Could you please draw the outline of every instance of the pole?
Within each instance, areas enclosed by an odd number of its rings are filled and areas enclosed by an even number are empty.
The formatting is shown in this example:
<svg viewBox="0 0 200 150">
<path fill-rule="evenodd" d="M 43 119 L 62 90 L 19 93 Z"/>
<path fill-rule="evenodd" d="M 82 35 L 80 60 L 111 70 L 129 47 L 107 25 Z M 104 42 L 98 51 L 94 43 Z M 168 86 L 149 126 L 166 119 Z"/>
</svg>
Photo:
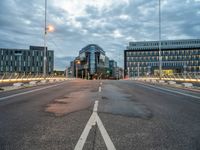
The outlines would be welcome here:
<svg viewBox="0 0 200 150">
<path fill-rule="evenodd" d="M 78 78 L 78 71 L 77 62 L 76 65 L 76 78 Z"/>
<path fill-rule="evenodd" d="M 185 62 L 183 68 L 184 66 L 184 78 L 186 78 L 187 70 L 186 72 L 186 67 L 187 67 Z"/>
<path fill-rule="evenodd" d="M 162 77 L 162 62 L 161 49 L 161 0 L 159 0 L 159 74 L 160 80 Z"/>
<path fill-rule="evenodd" d="M 47 0 L 45 0 L 45 16 L 44 31 L 44 56 L 43 69 L 43 73 L 44 79 L 46 77 L 46 73 L 47 69 L 46 70 L 47 66 L 46 67 L 47 64 L 47 55 L 46 57 L 47 53 L 47 47 L 46 38 L 47 32 L 47 28 L 46 23 L 47 25 L 46 21 L 47 23 Z"/>
<path fill-rule="evenodd" d="M 140 72 L 139 67 L 139 61 L 138 63 L 137 66 L 138 64 L 137 69 L 137 75 L 139 79 L 140 74 L 139 70 Z"/>
<path fill-rule="evenodd" d="M 130 78 L 130 71 L 128 66 L 128 78 Z"/>
<path fill-rule="evenodd" d="M 66 67 L 66 78 L 68 78 L 68 67 Z"/>
</svg>

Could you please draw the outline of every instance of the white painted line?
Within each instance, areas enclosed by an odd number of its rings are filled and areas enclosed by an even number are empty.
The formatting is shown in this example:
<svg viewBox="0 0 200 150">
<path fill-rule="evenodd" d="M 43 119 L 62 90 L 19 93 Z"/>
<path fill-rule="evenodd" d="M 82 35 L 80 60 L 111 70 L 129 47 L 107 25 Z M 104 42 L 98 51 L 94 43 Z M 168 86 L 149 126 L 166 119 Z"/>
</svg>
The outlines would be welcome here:
<svg viewBox="0 0 200 150">
<path fill-rule="evenodd" d="M 92 115 L 91 116 L 86 125 L 86 126 L 83 131 L 74 149 L 75 150 L 82 150 L 83 148 L 89 133 L 92 127 L 93 126 L 97 123 L 98 126 L 101 134 L 103 138 L 105 143 L 108 150 L 116 150 L 116 149 L 107 132 L 102 122 L 97 113 L 98 106 L 98 102 L 100 101 L 95 101 L 95 102 Z"/>
<path fill-rule="evenodd" d="M 97 124 L 99 128 L 100 131 L 105 143 L 108 150 L 116 150 L 116 149 L 107 132 L 101 120 L 97 114 L 96 118 Z"/>
<path fill-rule="evenodd" d="M 95 117 L 96 119 L 96 114 L 98 113 L 92 113 L 92 114 L 86 125 L 86 126 L 83 131 L 74 149 L 75 150 L 82 150 L 87 138 L 90 131 L 93 125 L 94 125 L 96 121 Z"/>
<path fill-rule="evenodd" d="M 100 82 L 100 85 L 102 85 L 102 82 Z"/>
<path fill-rule="evenodd" d="M 94 108 L 93 107 L 93 112 L 97 112 L 98 108 L 98 102 L 100 101 L 95 101 Z"/>
<path fill-rule="evenodd" d="M 24 92 L 11 95 L 3 97 L 0 98 L 0 102 L 1 101 L 11 98 L 18 96 L 19 96 L 31 93 L 42 90 L 54 87 L 64 84 L 65 83 L 61 83 L 59 84 L 48 86 L 46 86 L 41 88 L 28 91 Z"/>
<path fill-rule="evenodd" d="M 148 85 L 146 86 L 153 87 L 164 91 L 168 91 L 169 92 L 178 94 L 190 97 L 198 99 L 200 99 L 200 97 L 198 96 L 193 95 L 185 93 L 179 92 L 181 91 L 172 90 L 168 89 L 155 86 L 151 85 Z M 139 83 L 139 84 L 146 85 L 146 84 Z M 155 90 L 153 88 L 151 89 Z"/>
<path fill-rule="evenodd" d="M 159 89 L 150 87 L 142 84 L 139 85 L 139 86 L 150 89 L 151 90 L 157 91 L 161 93 L 162 93 L 173 96 L 179 96 L 177 94 L 173 93 L 169 93 L 168 91 L 164 91 Z"/>
<path fill-rule="evenodd" d="M 99 92 L 101 92 L 101 85 L 99 88 Z"/>
</svg>

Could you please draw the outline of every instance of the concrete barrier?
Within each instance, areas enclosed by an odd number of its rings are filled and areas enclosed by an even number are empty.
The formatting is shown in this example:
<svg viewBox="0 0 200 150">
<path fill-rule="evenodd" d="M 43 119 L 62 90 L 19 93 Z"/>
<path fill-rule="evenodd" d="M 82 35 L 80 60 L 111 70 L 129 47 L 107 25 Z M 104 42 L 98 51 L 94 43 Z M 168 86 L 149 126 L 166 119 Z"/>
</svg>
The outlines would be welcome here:
<svg viewBox="0 0 200 150">
<path fill-rule="evenodd" d="M 151 79 L 150 82 L 153 83 L 157 83 L 157 81 L 153 79 Z"/>
<path fill-rule="evenodd" d="M 165 81 L 163 80 L 158 80 L 158 83 L 165 83 Z"/>
<path fill-rule="evenodd" d="M 168 82 L 169 85 L 173 85 L 177 83 L 174 81 L 168 81 Z"/>
<path fill-rule="evenodd" d="M 31 81 L 30 80 L 29 85 L 36 85 L 37 83 L 37 81 Z"/>
<path fill-rule="evenodd" d="M 43 84 L 48 82 L 48 80 L 42 80 L 39 82 Z"/>
<path fill-rule="evenodd" d="M 181 85 L 184 87 L 191 88 L 189 87 L 193 87 L 193 84 L 191 83 L 182 83 Z"/>
<path fill-rule="evenodd" d="M 150 79 L 145 79 L 145 82 L 150 82 Z"/>
<path fill-rule="evenodd" d="M 13 83 L 13 86 L 16 87 L 20 87 L 24 85 L 24 84 L 19 82 L 17 83 Z"/>
<path fill-rule="evenodd" d="M 55 82 L 55 79 L 50 79 L 49 82 L 51 83 Z"/>
</svg>

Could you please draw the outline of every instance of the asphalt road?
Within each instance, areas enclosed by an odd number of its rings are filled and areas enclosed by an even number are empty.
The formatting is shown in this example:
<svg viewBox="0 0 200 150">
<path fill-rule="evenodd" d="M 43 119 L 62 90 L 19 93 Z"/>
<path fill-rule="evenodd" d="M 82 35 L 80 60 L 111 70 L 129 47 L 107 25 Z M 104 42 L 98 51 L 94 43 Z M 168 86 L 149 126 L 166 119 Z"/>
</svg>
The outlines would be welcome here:
<svg viewBox="0 0 200 150">
<path fill-rule="evenodd" d="M 84 150 L 103 150 L 107 148 L 121 150 L 200 150 L 200 93 L 171 88 L 166 88 L 162 86 L 157 86 L 149 85 L 133 81 L 112 81 L 106 80 L 100 81 L 72 80 L 29 88 L 0 93 L 0 149 L 5 150 L 73 150 L 75 147 L 82 143 Z"/>
</svg>

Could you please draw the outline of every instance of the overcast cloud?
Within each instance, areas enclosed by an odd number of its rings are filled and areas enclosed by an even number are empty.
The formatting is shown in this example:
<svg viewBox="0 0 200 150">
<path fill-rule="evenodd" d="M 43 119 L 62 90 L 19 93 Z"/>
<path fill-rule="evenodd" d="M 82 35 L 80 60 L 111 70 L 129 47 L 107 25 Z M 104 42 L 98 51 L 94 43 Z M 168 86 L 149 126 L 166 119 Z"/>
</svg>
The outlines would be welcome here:
<svg viewBox="0 0 200 150">
<path fill-rule="evenodd" d="M 111 59 L 114 59 L 119 62 L 120 66 L 123 66 L 123 51 L 130 41 L 158 40 L 158 0 L 75 0 L 48 0 L 48 24 L 51 24 L 55 26 L 55 31 L 48 34 L 48 45 L 49 49 L 53 49 L 55 54 L 55 68 L 60 70 L 65 68 L 73 58 L 77 56 L 79 50 L 88 44 L 92 43 L 97 44 L 103 48 Z M 25 0 L 0 0 L 0 48 L 27 48 L 31 45 L 43 45 L 44 12 L 44 0 L 33 0 L 29 1 Z M 179 39 L 200 38 L 200 0 L 161 0 L 162 6 L 162 39 Z"/>
</svg>

